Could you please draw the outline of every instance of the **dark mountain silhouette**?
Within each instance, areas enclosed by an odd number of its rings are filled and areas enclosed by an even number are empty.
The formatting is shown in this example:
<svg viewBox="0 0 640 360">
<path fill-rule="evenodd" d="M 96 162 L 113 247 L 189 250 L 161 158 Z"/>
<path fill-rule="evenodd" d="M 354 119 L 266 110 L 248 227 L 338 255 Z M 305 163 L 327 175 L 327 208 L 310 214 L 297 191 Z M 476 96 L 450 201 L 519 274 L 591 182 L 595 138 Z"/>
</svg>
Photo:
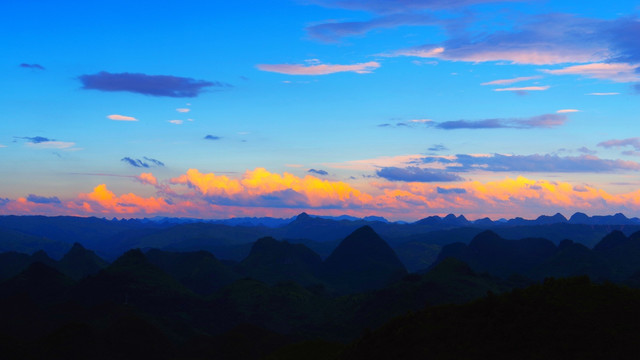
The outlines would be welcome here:
<svg viewBox="0 0 640 360">
<path fill-rule="evenodd" d="M 628 238 L 618 232 L 613 232 L 607 236 L 598 244 L 594 247 L 593 251 L 608 261 L 612 268 L 611 280 L 620 281 L 625 279 L 631 276 L 640 269 L 640 232 L 633 233 Z"/>
<path fill-rule="evenodd" d="M 483 299 L 463 305 L 432 307 L 394 319 L 378 329 L 367 333 L 342 353 L 340 359 L 504 359 L 525 358 L 529 359 L 550 358 L 628 358 L 630 354 L 635 354 L 640 335 L 640 291 L 608 284 L 596 285 L 583 277 L 557 280 L 549 279 L 542 284 L 500 295 L 491 295 Z"/>
<path fill-rule="evenodd" d="M 294 281 L 304 286 L 320 283 L 318 277 L 321 269 L 322 261 L 320 256 L 302 244 L 291 244 L 285 241 L 280 242 L 270 237 L 266 237 L 260 239 L 254 243 L 250 253 L 238 266 L 238 271 L 246 276 L 248 276 L 270 284 L 274 284 L 282 281 Z"/>
<path fill-rule="evenodd" d="M 380 288 L 402 278 L 407 273 L 405 268 L 389 245 L 369 226 L 365 226 L 358 229 L 344 239 L 326 260 L 323 264 L 323 278 L 333 287 L 340 292 L 347 293 L 366 291 Z"/>
<path fill-rule="evenodd" d="M 572 277 L 586 275 L 591 279 L 597 281 L 612 280 L 612 270 L 608 261 L 596 252 L 581 244 L 577 244 L 570 240 L 564 240 L 558 247 L 557 253 L 545 260 L 539 265 L 535 267 L 525 274 L 538 281 L 548 277 Z"/>
<path fill-rule="evenodd" d="M 131 304 L 139 307 L 161 312 L 172 304 L 179 302 L 189 303 L 186 300 L 194 294 L 172 277 L 148 261 L 142 251 L 135 249 L 127 252 L 106 268 L 96 275 L 83 279 L 76 288 L 76 297 L 83 300 L 87 304 L 97 304 L 107 301 L 119 304 Z"/>
<path fill-rule="evenodd" d="M 223 287 L 228 285 L 239 279 L 240 275 L 235 272 L 229 267 L 220 262 L 214 255 L 206 251 L 188 252 L 169 252 L 156 249 L 151 249 L 146 253 L 146 257 L 150 263 L 156 266 L 171 275 L 185 286 L 195 292 L 204 295 L 208 295 Z"/>
<path fill-rule="evenodd" d="M 56 267 L 66 275 L 73 279 L 78 280 L 88 276 L 96 274 L 101 270 L 107 267 L 108 263 L 96 255 L 93 251 L 85 249 L 80 243 L 74 243 L 73 247 L 63 257 L 58 263 Z"/>
<path fill-rule="evenodd" d="M 60 241 L 56 241 L 40 236 L 32 235 L 16 230 L 5 228 L 0 228 L 0 253 L 5 252 L 12 251 L 29 254 L 36 252 L 34 251 L 42 250 L 57 258 L 61 257 L 70 247 L 69 244 Z"/>
<path fill-rule="evenodd" d="M 453 257 L 467 263 L 476 271 L 483 272 L 485 271 L 495 276 L 506 277 L 513 274 L 526 274 L 534 267 L 553 256 L 557 250 L 556 246 L 549 240 L 537 238 L 528 238 L 517 240 L 507 240 L 502 238 L 494 232 L 488 230 L 479 234 L 467 245 L 461 243 L 444 246 L 436 261 L 436 264 L 449 257 Z"/>
<path fill-rule="evenodd" d="M 16 252 L 8 252 L 0 253 L 0 281 L 2 281 L 12 277 L 18 274 L 23 270 L 27 268 L 33 261 L 31 256 L 26 254 Z"/>
<path fill-rule="evenodd" d="M 52 267 L 37 261 L 29 265 L 29 267 L 16 276 L 6 281 L 0 285 L 0 297 L 10 294 L 25 294 L 32 300 L 38 303 L 48 303 L 54 301 L 60 301 L 67 296 L 74 282 L 68 277 Z"/>
</svg>

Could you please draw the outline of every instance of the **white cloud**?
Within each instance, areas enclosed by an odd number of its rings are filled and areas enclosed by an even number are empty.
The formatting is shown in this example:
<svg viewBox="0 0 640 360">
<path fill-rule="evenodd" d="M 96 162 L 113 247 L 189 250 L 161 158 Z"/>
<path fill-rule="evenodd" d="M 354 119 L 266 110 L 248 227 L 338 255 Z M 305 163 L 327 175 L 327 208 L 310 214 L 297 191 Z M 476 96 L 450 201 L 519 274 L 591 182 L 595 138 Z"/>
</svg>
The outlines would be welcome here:
<svg viewBox="0 0 640 360">
<path fill-rule="evenodd" d="M 111 114 L 113 115 L 108 115 L 107 118 L 117 121 L 137 121 L 139 120 L 134 117 L 121 115 L 115 114 Z"/>
<path fill-rule="evenodd" d="M 611 96 L 618 95 L 621 93 L 615 92 L 608 92 L 604 93 L 600 92 L 595 92 L 597 93 L 590 93 L 586 95 L 601 96 Z"/>
<path fill-rule="evenodd" d="M 176 125 L 180 125 L 183 124 L 183 120 L 168 120 L 168 122 Z"/>
<path fill-rule="evenodd" d="M 631 82 L 640 81 L 640 75 L 635 71 L 638 66 L 626 63 L 592 63 L 589 64 L 569 66 L 561 69 L 552 70 L 544 69 L 543 72 L 555 75 L 578 75 L 590 78 L 603 79 L 618 82 Z"/>
<path fill-rule="evenodd" d="M 541 76 L 531 76 L 527 77 L 519 77 L 508 79 L 501 79 L 487 82 L 480 84 L 484 86 L 489 85 L 509 85 L 514 83 L 519 82 L 537 79 L 541 78 Z"/>
<path fill-rule="evenodd" d="M 525 91 L 542 91 L 546 90 L 550 88 L 550 86 L 530 86 L 526 87 L 518 87 L 502 88 L 494 89 L 493 91 L 499 92 L 508 91 L 514 91 L 518 92 Z"/>
<path fill-rule="evenodd" d="M 190 111 L 190 109 L 188 108 L 177 108 L 176 111 L 182 113 L 186 113 Z"/>
<path fill-rule="evenodd" d="M 308 66 L 295 64 L 259 64 L 255 66 L 260 70 L 291 75 L 324 75 L 342 72 L 353 72 L 361 74 L 369 73 L 381 66 L 379 63 L 372 60 L 371 62 L 348 65 L 341 65 L 321 64 Z"/>
<path fill-rule="evenodd" d="M 562 109 L 555 112 L 560 113 L 571 113 L 580 112 L 580 110 L 574 109 Z"/>
<path fill-rule="evenodd" d="M 71 148 L 76 145 L 75 144 L 74 142 L 52 141 L 47 141 L 43 142 L 35 143 L 30 142 L 26 144 L 28 147 L 42 149 L 65 149 L 72 150 Z M 78 150 L 79 149 L 74 149 L 74 150 Z"/>
</svg>

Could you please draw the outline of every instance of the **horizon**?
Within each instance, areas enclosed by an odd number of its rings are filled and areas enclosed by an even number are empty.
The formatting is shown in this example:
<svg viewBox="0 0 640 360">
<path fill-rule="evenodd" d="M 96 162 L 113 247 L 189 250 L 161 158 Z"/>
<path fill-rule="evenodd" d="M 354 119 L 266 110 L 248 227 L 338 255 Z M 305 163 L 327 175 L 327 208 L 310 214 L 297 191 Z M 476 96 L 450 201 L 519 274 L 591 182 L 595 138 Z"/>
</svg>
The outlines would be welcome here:
<svg viewBox="0 0 640 360">
<path fill-rule="evenodd" d="M 630 0 L 613 2 L 545 1 L 472 0 L 446 1 L 277 0 L 266 4 L 193 0 L 148 5 L 118 0 L 82 4 L 68 1 L 13 3 L 0 5 L 0 28 L 7 36 L 3 41 L 0 130 L 0 215 L 27 215 L 138 218 L 158 216 L 209 219 L 244 217 L 288 218 L 304 212 L 318 216 L 379 216 L 392 221 L 415 221 L 431 215 L 462 214 L 469 219 L 533 218 L 541 214 L 623 214 L 631 218 L 640 216 L 640 136 L 632 131 L 640 106 L 640 5 Z"/>
<path fill-rule="evenodd" d="M 138 217 L 113 217 L 89 215 L 84 216 L 76 215 L 52 215 L 30 214 L 26 215 L 0 214 L 0 217 L 5 216 L 43 216 L 48 217 L 65 216 L 83 218 L 96 218 L 110 221 L 135 220 L 153 220 L 157 218 L 202 221 L 222 221 L 238 219 L 261 219 L 290 220 L 294 221 L 300 215 L 305 214 L 311 217 L 319 218 L 332 219 L 347 218 L 348 221 L 355 220 L 359 220 L 372 221 L 365 218 L 375 217 L 381 218 L 390 223 L 402 223 L 411 224 L 430 217 L 439 217 L 443 219 L 447 216 L 452 215 L 457 218 L 463 216 L 467 221 L 474 222 L 479 220 L 488 219 L 494 222 L 508 221 L 519 219 L 526 221 L 534 221 L 542 217 L 553 217 L 557 215 L 562 215 L 568 222 L 574 216 L 579 214 L 588 216 L 589 218 L 598 217 L 614 217 L 618 215 L 622 215 L 629 220 L 640 219 L 640 217 L 630 217 L 622 213 L 589 215 L 582 212 L 575 212 L 568 216 L 560 212 L 552 214 L 541 214 L 535 217 L 527 218 L 516 216 L 508 218 L 492 218 L 488 217 L 476 218 L 471 218 L 461 213 L 456 215 L 455 213 L 426 215 L 417 219 L 402 219 L 392 220 L 374 215 L 359 217 L 344 213 L 340 215 L 322 215 L 304 212 L 288 217 L 254 217 L 243 216 L 239 217 L 217 218 L 209 218 L 166 216 Z"/>
</svg>

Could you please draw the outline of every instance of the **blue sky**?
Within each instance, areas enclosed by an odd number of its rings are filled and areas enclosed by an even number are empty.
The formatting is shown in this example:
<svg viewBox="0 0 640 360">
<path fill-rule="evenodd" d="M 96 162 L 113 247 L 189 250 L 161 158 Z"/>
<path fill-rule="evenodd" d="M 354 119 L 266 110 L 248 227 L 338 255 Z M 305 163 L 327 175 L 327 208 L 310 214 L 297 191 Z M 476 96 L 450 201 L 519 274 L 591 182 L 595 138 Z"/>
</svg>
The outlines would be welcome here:
<svg viewBox="0 0 640 360">
<path fill-rule="evenodd" d="M 330 214 L 381 215 L 396 219 L 415 219 L 434 214 L 463 213 L 473 217 L 575 212 L 640 214 L 640 127 L 637 123 L 640 110 L 640 7 L 633 1 L 544 1 L 424 0 L 412 1 L 311 0 L 256 2 L 185 1 L 131 2 L 122 1 L 72 2 L 25 1 L 0 4 L 0 21 L 3 79 L 0 85 L 0 214 L 60 214 L 137 217 L 160 215 L 205 217 L 258 216 L 288 216 L 301 211 Z M 97 196 L 101 184 L 111 196 Z"/>
</svg>

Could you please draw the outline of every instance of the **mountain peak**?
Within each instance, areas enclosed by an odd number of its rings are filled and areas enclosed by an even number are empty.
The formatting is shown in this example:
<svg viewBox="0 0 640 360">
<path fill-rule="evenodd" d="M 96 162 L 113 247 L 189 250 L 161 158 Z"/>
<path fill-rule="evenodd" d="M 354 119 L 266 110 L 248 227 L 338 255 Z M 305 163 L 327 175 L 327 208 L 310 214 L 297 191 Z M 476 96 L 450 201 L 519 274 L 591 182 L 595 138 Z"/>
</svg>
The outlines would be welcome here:
<svg viewBox="0 0 640 360">
<path fill-rule="evenodd" d="M 303 212 L 298 215 L 297 215 L 295 220 L 298 221 L 306 221 L 311 219 L 311 215 L 310 217 L 306 212 Z"/>
</svg>

